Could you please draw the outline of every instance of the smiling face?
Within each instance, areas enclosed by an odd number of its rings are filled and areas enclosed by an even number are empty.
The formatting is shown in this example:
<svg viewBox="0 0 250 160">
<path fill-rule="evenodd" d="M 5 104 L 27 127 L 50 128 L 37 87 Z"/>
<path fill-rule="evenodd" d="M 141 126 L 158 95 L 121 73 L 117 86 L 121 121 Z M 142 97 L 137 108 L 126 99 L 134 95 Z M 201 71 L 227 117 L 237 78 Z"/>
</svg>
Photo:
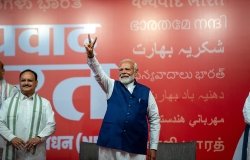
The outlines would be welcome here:
<svg viewBox="0 0 250 160">
<path fill-rule="evenodd" d="M 130 83 L 134 81 L 135 78 L 137 73 L 137 67 L 135 63 L 131 60 L 128 59 L 126 60 L 121 61 L 119 68 L 119 79 L 121 82 L 121 83 L 125 84 L 125 85 Z"/>
<path fill-rule="evenodd" d="M 35 92 L 35 88 L 36 88 L 38 82 L 35 77 L 34 73 L 33 73 L 29 71 L 25 71 L 27 72 L 23 72 L 20 76 L 19 80 L 21 92 L 28 97 L 32 96 Z"/>
</svg>

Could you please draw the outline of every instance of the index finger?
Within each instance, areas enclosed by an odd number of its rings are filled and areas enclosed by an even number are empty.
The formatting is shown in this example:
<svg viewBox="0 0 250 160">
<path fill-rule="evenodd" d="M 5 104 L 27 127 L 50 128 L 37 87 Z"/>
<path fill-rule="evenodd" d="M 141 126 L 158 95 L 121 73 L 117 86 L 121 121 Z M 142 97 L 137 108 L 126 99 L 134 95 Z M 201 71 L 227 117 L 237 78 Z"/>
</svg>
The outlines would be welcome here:
<svg viewBox="0 0 250 160">
<path fill-rule="evenodd" d="M 88 39 L 90 45 L 91 43 L 91 39 L 90 34 L 88 34 Z"/>
</svg>

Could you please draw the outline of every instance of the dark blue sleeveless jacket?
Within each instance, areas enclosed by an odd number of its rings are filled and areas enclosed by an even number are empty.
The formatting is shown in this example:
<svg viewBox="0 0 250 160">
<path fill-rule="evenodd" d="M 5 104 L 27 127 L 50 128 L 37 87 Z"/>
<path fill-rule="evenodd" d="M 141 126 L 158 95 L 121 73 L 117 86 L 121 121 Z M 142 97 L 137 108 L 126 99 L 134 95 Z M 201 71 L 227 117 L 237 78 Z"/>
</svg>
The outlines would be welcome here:
<svg viewBox="0 0 250 160">
<path fill-rule="evenodd" d="M 131 153 L 140 154 L 146 154 L 147 150 L 148 130 L 147 116 L 148 98 L 150 89 L 144 85 L 140 84 L 135 81 L 135 87 L 132 94 L 128 91 L 126 87 L 119 81 L 115 81 L 114 88 L 111 97 L 107 101 L 107 108 L 100 131 L 97 143 L 100 146 L 116 149 L 124 151 Z"/>
</svg>

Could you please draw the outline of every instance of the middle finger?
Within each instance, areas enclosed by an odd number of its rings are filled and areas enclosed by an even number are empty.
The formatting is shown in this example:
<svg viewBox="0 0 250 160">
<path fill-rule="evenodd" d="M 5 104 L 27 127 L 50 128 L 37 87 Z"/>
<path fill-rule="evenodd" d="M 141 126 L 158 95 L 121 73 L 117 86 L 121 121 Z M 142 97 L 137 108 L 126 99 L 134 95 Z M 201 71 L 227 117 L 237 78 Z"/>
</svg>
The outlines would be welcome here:
<svg viewBox="0 0 250 160">
<path fill-rule="evenodd" d="M 93 48 L 97 40 L 97 38 L 96 36 L 92 45 Z"/>
</svg>

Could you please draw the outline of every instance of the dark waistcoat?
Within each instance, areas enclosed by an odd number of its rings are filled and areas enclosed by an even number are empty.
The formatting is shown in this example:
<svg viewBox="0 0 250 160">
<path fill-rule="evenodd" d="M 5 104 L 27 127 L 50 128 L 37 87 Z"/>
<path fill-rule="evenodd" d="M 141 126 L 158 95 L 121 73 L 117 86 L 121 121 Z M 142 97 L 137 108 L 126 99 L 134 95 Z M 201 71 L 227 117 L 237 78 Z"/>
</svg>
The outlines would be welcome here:
<svg viewBox="0 0 250 160">
<path fill-rule="evenodd" d="M 119 81 L 115 81 L 114 88 L 111 97 L 107 101 L 107 108 L 100 131 L 98 139 L 97 144 L 101 146 L 120 150 L 125 151 L 130 153 L 141 154 L 146 154 L 147 150 L 148 130 L 147 116 L 148 98 L 150 89 L 142 84 L 135 82 L 135 87 L 132 94 L 128 91 L 126 87 Z"/>
</svg>

